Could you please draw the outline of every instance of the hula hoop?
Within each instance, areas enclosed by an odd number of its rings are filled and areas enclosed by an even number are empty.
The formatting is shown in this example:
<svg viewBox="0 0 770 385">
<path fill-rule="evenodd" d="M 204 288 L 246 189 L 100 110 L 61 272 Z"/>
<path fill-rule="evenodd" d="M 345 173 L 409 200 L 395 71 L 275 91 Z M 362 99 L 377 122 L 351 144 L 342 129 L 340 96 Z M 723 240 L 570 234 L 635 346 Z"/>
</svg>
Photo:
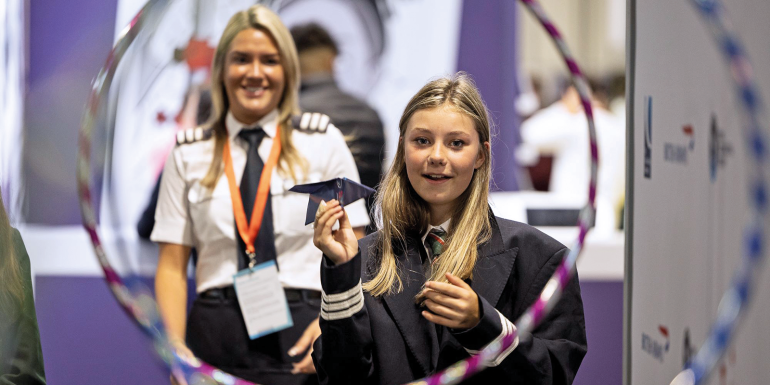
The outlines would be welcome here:
<svg viewBox="0 0 770 385">
<path fill-rule="evenodd" d="M 97 231 L 95 211 L 91 195 L 91 176 L 90 163 L 91 135 L 98 116 L 99 108 L 108 95 L 116 69 L 126 52 L 141 30 L 153 8 L 166 6 L 169 0 L 155 0 L 148 2 L 121 34 L 108 56 L 105 64 L 93 82 L 91 94 L 81 123 L 77 167 L 78 189 L 83 225 L 89 235 L 96 255 L 110 289 L 121 307 L 155 343 L 156 348 L 174 376 L 191 384 L 217 383 L 243 385 L 252 383 L 235 377 L 196 359 L 188 361 L 176 353 L 167 336 L 152 296 L 145 292 L 136 293 L 131 291 L 109 262 Z M 489 366 L 494 357 L 511 346 L 517 336 L 523 341 L 530 337 L 531 333 L 548 314 L 559 299 L 565 286 L 569 282 L 595 214 L 596 183 L 598 164 L 598 149 L 588 84 L 557 28 L 548 18 L 536 0 L 521 0 L 528 9 L 541 23 L 556 45 L 568 68 L 587 118 L 591 158 L 587 204 L 581 212 L 578 223 L 579 233 L 574 245 L 548 282 L 538 299 L 516 322 L 516 331 L 498 343 L 488 346 L 477 355 L 461 361 L 438 373 L 411 384 L 456 384 Z"/>
<path fill-rule="evenodd" d="M 77 171 L 77 185 L 83 226 L 88 233 L 96 256 L 111 292 L 121 307 L 136 323 L 145 334 L 152 338 L 157 351 L 172 373 L 179 380 L 183 379 L 189 384 L 208 384 L 247 385 L 252 383 L 232 376 L 195 358 L 187 359 L 178 355 L 169 340 L 151 293 L 139 287 L 130 288 L 113 268 L 106 256 L 101 240 L 98 234 L 96 216 L 91 193 L 91 170 L 90 166 L 91 138 L 102 102 L 108 97 L 113 78 L 120 62 L 153 13 L 162 11 L 170 0 L 154 0 L 148 2 L 137 14 L 122 32 L 99 73 L 92 83 L 91 93 L 82 119 L 79 133 Z"/>
<path fill-rule="evenodd" d="M 751 217 L 745 230 L 744 241 L 744 253 L 741 264 L 734 273 L 731 284 L 720 300 L 717 316 L 711 327 L 708 337 L 695 356 L 673 380 L 671 385 L 699 384 L 707 380 L 730 345 L 750 301 L 757 284 L 760 264 L 764 258 L 765 241 L 764 236 L 764 219 L 767 209 L 767 188 L 764 176 L 765 171 L 766 141 L 760 122 L 761 103 L 756 82 L 753 78 L 753 72 L 743 46 L 726 17 L 723 5 L 717 0 L 691 0 L 705 23 L 728 65 L 745 122 L 743 133 L 750 160 L 753 164 L 750 170 L 749 183 Z"/>
</svg>

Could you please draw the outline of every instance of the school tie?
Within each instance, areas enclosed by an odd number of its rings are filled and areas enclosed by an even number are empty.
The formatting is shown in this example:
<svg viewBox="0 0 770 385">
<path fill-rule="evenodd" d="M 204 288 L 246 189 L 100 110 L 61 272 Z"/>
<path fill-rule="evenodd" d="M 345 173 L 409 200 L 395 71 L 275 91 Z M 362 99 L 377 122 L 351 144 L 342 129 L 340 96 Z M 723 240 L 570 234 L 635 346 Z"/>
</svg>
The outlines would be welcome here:
<svg viewBox="0 0 770 385">
<path fill-rule="evenodd" d="M 429 251 L 431 263 L 435 262 L 435 261 L 440 255 L 443 251 L 443 248 L 445 244 L 446 232 L 441 228 L 433 228 L 429 233 L 426 238 L 425 242 L 427 247 Z"/>
<path fill-rule="evenodd" d="M 425 243 L 429 251 L 429 263 L 423 263 L 423 267 L 427 278 L 430 276 L 433 265 L 443 251 L 445 243 L 446 233 L 442 228 L 432 228 L 426 238 Z M 435 323 L 436 334 L 438 345 L 441 346 L 444 333 L 444 326 Z"/>
<path fill-rule="evenodd" d="M 262 127 L 251 129 L 242 129 L 237 135 L 249 144 L 247 151 L 247 159 L 240 185 L 240 192 L 246 217 L 250 222 L 259 182 L 264 166 L 263 162 L 258 153 L 259 145 L 266 134 Z M 259 233 L 254 243 L 257 264 L 276 259 L 276 253 L 274 239 L 273 219 L 270 194 L 268 193 L 266 204 Z M 249 266 L 249 260 L 244 242 L 238 234 L 236 226 L 236 237 L 238 239 L 239 271 Z"/>
</svg>

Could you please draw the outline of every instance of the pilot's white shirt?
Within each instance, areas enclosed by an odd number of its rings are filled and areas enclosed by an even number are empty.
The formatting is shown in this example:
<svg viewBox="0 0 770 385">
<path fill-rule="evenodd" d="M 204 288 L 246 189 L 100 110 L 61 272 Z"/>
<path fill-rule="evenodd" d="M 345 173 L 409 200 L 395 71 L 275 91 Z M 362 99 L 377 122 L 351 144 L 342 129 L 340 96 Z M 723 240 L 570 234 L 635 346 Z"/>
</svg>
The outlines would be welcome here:
<svg viewBox="0 0 770 385">
<path fill-rule="evenodd" d="M 549 188 L 550 192 L 582 201 L 587 199 L 588 195 L 587 187 L 590 177 L 589 161 L 590 155 L 586 116 L 584 112 L 571 113 L 562 102 L 557 102 L 535 114 L 521 125 L 522 147 L 532 149 L 541 154 L 550 154 L 554 156 Z M 618 228 L 616 210 L 624 196 L 625 166 L 625 127 L 623 122 L 606 110 L 595 108 L 593 110 L 600 160 L 597 178 L 596 215 L 596 230 L 610 230 Z"/>
<path fill-rule="evenodd" d="M 233 285 L 233 276 L 238 270 L 238 255 L 232 203 L 227 179 L 224 174 L 219 178 L 213 191 L 199 184 L 209 170 L 216 140 L 201 138 L 198 130 L 198 140 L 176 146 L 169 156 L 164 168 L 155 218 L 156 222 L 151 237 L 152 241 L 194 246 L 198 252 L 196 271 L 196 289 L 198 293 L 214 288 Z M 296 184 L 289 175 L 282 176 L 277 165 L 271 179 L 271 196 L 279 279 L 284 287 L 321 290 L 320 275 L 321 252 L 312 244 L 313 225 L 304 225 L 309 195 L 287 191 Z M 308 172 L 305 176 L 298 170 L 298 184 L 310 183 L 341 177 L 359 181 L 356 165 L 341 132 L 329 123 L 325 132 L 291 129 L 293 144 L 308 162 Z M 245 126 L 228 113 L 226 121 L 230 143 L 233 167 L 238 186 L 245 166 L 248 144 L 237 135 Z M 274 110 L 257 123 L 267 133 L 257 151 L 264 162 L 268 158 L 276 131 L 278 112 Z M 364 226 L 370 223 L 363 199 L 345 207 L 353 228 Z"/>
<path fill-rule="evenodd" d="M 590 177 L 589 162 L 590 157 L 589 142 L 585 112 L 570 113 L 562 102 L 557 102 L 535 114 L 521 125 L 522 145 L 534 147 L 539 154 L 549 154 L 555 156 L 550 181 L 550 191 L 554 192 L 587 196 L 587 185 Z M 605 110 L 593 108 L 600 154 L 599 185 L 599 193 L 608 195 L 615 199 L 623 193 L 616 191 L 615 182 L 620 179 L 622 183 L 625 142 L 624 123 Z"/>
</svg>

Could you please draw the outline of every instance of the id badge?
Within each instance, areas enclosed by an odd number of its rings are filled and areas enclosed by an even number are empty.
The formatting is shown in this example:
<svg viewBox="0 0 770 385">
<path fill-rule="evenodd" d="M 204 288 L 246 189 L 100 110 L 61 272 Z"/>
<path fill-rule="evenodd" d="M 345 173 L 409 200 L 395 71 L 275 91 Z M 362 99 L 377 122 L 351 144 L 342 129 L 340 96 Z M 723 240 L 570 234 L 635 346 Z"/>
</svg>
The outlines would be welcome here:
<svg viewBox="0 0 770 385">
<path fill-rule="evenodd" d="M 279 281 L 277 267 L 275 261 L 273 260 L 242 270 L 233 276 L 236 294 L 249 336 L 252 340 L 293 326 L 293 322 L 283 288 Z"/>
</svg>

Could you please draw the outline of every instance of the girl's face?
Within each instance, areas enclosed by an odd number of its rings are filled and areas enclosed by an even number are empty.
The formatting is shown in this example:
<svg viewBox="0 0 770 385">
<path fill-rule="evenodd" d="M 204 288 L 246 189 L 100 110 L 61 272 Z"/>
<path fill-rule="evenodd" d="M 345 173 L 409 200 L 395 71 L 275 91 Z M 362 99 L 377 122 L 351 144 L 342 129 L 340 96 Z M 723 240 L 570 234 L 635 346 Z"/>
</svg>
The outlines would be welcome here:
<svg viewBox="0 0 770 385">
<path fill-rule="evenodd" d="M 279 52 L 272 37 L 266 32 L 260 29 L 248 28 L 238 33 L 233 40 L 225 57 L 225 65 L 223 80 L 231 111 L 236 119 L 243 123 L 250 124 L 256 122 L 277 107 L 283 94 L 285 85 L 284 70 Z"/>
<path fill-rule="evenodd" d="M 447 219 L 456 206 L 458 197 L 468 188 L 475 170 L 484 164 L 486 151 L 481 151 L 481 146 L 489 147 L 489 142 L 481 143 L 472 119 L 448 103 L 435 108 L 420 110 L 414 113 L 408 122 L 405 133 L 402 138 L 405 152 L 405 164 L 410 183 L 419 196 L 429 204 L 431 213 L 432 221 Z M 435 218 L 436 214 L 442 218 Z"/>
</svg>

